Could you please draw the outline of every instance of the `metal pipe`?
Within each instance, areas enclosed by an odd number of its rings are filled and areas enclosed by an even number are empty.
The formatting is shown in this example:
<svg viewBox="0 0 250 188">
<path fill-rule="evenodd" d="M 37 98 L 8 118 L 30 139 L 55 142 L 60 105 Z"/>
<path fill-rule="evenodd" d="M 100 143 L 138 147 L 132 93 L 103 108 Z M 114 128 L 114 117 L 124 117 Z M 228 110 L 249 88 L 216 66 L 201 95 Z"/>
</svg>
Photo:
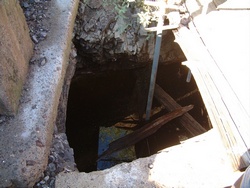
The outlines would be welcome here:
<svg viewBox="0 0 250 188">
<path fill-rule="evenodd" d="M 152 105 L 153 98 L 155 85 L 156 78 L 158 66 L 159 56 L 160 56 L 160 52 L 162 37 L 162 32 L 163 20 L 163 16 L 160 16 L 159 17 L 157 27 L 156 43 L 155 46 L 153 62 L 152 67 L 151 73 L 150 84 L 148 96 L 146 111 L 146 121 L 150 119 L 150 117 Z M 162 14 L 165 12 L 165 9 L 161 7 L 160 6 L 160 10 Z"/>
</svg>

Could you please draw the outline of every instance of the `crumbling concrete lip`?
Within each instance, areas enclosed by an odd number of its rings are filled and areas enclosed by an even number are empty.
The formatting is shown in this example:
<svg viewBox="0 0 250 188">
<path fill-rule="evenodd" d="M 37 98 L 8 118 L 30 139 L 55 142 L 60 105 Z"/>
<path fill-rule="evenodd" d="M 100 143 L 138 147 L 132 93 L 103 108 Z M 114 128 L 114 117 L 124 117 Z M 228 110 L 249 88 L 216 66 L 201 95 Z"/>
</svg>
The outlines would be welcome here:
<svg viewBox="0 0 250 188">
<path fill-rule="evenodd" d="M 59 173 L 56 178 L 56 187 L 60 188 L 73 187 L 106 187 L 110 188 L 123 187 L 139 188 L 150 187 L 177 187 L 194 188 L 227 187 L 231 187 L 242 174 L 240 171 L 234 171 L 230 163 L 229 159 L 221 142 L 218 133 L 212 129 L 212 130 L 187 140 L 179 145 L 173 146 L 160 151 L 156 154 L 149 157 L 137 159 L 130 163 L 123 163 L 115 166 L 109 169 L 87 173 L 83 172 L 71 172 L 67 173 L 63 172 Z"/>
<path fill-rule="evenodd" d="M 9 119 L 0 125 L 0 185 L 4 187 L 14 186 L 21 187 L 31 187 L 41 176 L 47 165 L 48 156 L 52 138 L 57 111 L 58 104 L 63 84 L 64 77 L 68 63 L 69 56 L 74 23 L 77 11 L 79 0 L 58 0 L 52 1 L 48 11 L 50 12 L 51 18 L 45 21 L 50 32 L 45 40 L 37 44 L 32 63 L 30 65 L 28 76 L 22 95 L 18 112 L 15 117 Z"/>
</svg>

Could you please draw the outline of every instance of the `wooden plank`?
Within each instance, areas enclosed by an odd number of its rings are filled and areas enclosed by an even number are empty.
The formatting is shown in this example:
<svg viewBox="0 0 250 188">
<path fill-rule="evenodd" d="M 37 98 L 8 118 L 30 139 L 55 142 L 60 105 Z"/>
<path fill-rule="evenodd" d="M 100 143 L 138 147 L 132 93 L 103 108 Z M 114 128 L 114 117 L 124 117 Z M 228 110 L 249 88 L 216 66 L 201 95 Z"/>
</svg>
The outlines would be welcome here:
<svg viewBox="0 0 250 188">
<path fill-rule="evenodd" d="M 220 99 L 220 96 L 215 87 L 211 84 L 211 80 L 208 79 L 204 69 L 206 69 L 201 67 L 197 68 L 200 65 L 193 65 L 188 64 L 189 68 L 191 68 L 197 84 L 200 90 L 203 99 L 207 109 L 210 119 L 212 123 L 213 127 L 217 128 L 220 134 L 222 142 L 223 142 L 227 152 L 230 156 L 231 158 L 232 166 L 236 169 L 238 169 L 244 166 L 245 166 L 245 164 L 241 164 L 241 151 L 239 151 L 240 145 L 244 144 L 240 142 L 240 138 L 236 139 L 234 134 L 230 127 L 230 123 L 228 118 L 228 114 L 225 108 Z M 242 149 L 245 151 L 245 148 Z M 238 139 L 238 144 L 237 142 Z"/>
<path fill-rule="evenodd" d="M 175 100 L 177 102 L 187 98 L 200 91 L 198 89 L 194 89 L 194 90 L 180 97 Z"/>
<path fill-rule="evenodd" d="M 168 122 L 184 114 L 193 108 L 193 105 L 189 105 L 181 108 L 176 109 L 173 111 L 165 115 L 160 117 L 153 121 L 145 125 L 141 128 L 128 135 L 125 136 L 109 144 L 109 148 L 101 154 L 98 158 L 98 160 L 99 160 L 104 157 L 122 149 L 130 146 L 149 136 L 154 133 L 162 126 Z"/>
<path fill-rule="evenodd" d="M 222 73 L 218 73 L 224 76 L 224 80 L 227 81 L 238 100 L 237 104 L 243 107 L 250 118 L 250 115 L 250 55 L 250 34 L 249 36 L 250 30 L 249 24 L 246 25 L 245 23 L 250 23 L 250 11 L 217 11 L 215 9 L 205 16 L 200 16 L 194 19 L 195 27 L 198 31 L 207 48 L 215 61 L 216 66 L 218 66 L 217 71 L 218 70 Z M 230 104 L 232 101 L 224 87 L 218 87 L 226 103 Z M 230 112 L 242 119 L 242 118 L 238 116 L 239 110 L 237 110 L 232 105 L 232 109 L 230 106 Z M 215 82 L 219 82 L 215 84 L 220 84 L 220 79 L 215 79 Z M 234 21 L 234 27 L 230 27 L 233 19 Z M 214 72 L 216 73 L 211 72 L 211 74 L 215 75 L 215 78 L 218 71 Z M 242 18 L 238 21 L 235 21 L 236 18 Z M 191 25 L 191 31 L 193 28 L 191 23 Z M 238 29 L 243 28 L 245 29 Z M 236 36 L 238 37 L 231 37 Z"/>
<path fill-rule="evenodd" d="M 239 169 L 245 167 L 250 164 L 249 145 L 250 134 L 249 127 L 249 118 L 246 113 L 242 110 L 238 100 L 227 81 L 216 64 L 216 63 L 202 41 L 195 28 L 189 30 L 185 27 L 181 27 L 177 30 L 173 31 L 177 39 L 188 60 L 187 66 L 190 68 L 198 86 L 213 126 L 220 132 L 221 138 L 227 151 L 231 158 L 232 164 L 235 169 Z M 232 114 L 236 109 L 238 110 L 238 114 Z"/>
<path fill-rule="evenodd" d="M 226 1 L 218 5 L 217 8 L 219 10 L 250 10 L 250 1 L 248 0 L 230 0 Z"/>
<path fill-rule="evenodd" d="M 164 1 L 153 1 L 145 0 L 144 3 L 145 5 L 159 7 L 165 8 L 167 9 L 178 10 L 180 9 L 179 6 L 175 5 L 168 4 Z"/>
<path fill-rule="evenodd" d="M 164 30 L 170 30 L 175 29 L 179 27 L 179 25 L 165 25 L 164 27 L 163 25 L 161 29 Z M 148 27 L 150 28 L 146 28 L 144 29 L 148 32 L 153 32 L 157 31 L 158 27 Z"/>
<path fill-rule="evenodd" d="M 227 0 L 213 0 L 213 2 L 216 6 L 216 7 L 220 5 L 221 4 L 225 3 Z"/>
<path fill-rule="evenodd" d="M 196 136 L 205 132 L 207 131 L 188 113 L 187 113 L 178 119 L 178 120 L 183 127 L 193 136 Z M 174 99 L 163 90 L 160 86 L 156 84 L 155 87 L 154 97 L 168 110 L 173 111 L 171 110 L 182 107 L 177 103 L 176 103 Z"/>
</svg>

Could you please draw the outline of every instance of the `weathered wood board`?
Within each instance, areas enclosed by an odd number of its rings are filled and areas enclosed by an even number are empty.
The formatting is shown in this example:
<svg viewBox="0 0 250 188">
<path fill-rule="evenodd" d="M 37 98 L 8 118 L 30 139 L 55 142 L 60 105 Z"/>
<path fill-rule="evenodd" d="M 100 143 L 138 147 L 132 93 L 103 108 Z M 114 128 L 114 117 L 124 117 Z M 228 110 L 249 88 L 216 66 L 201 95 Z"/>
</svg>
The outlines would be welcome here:
<svg viewBox="0 0 250 188">
<path fill-rule="evenodd" d="M 241 12 L 229 11 L 219 11 L 212 8 L 216 6 L 199 4 L 199 6 L 204 8 L 201 12 L 197 11 L 193 14 L 190 11 L 190 15 L 194 15 L 193 20 L 189 25 L 189 29 L 185 27 L 181 27 L 174 31 L 177 41 L 180 45 L 188 60 L 186 64 L 191 70 L 198 86 L 213 126 L 220 132 L 221 138 L 223 143 L 235 169 L 239 169 L 250 165 L 250 156 L 249 152 L 250 146 L 250 106 L 249 102 L 250 86 L 249 67 L 250 57 L 249 53 L 250 49 L 249 37 L 250 27 L 250 11 Z M 192 5 L 188 0 L 187 7 Z M 195 8 L 190 8 L 190 10 L 195 11 Z M 232 28 L 232 22 L 235 24 Z M 238 20 L 240 15 L 241 21 Z"/>
<path fill-rule="evenodd" d="M 187 113 L 178 119 L 178 120 L 180 123 L 191 135 L 196 136 L 205 132 L 207 131 L 188 113 Z M 155 87 L 154 96 L 159 102 L 165 106 L 167 110 L 171 110 L 169 111 L 182 107 L 177 103 L 175 102 L 173 98 L 164 91 L 160 86 L 156 84 Z"/>
<path fill-rule="evenodd" d="M 137 130 L 129 134 L 114 141 L 110 143 L 108 149 L 104 151 L 100 156 L 99 154 L 98 160 L 102 159 L 102 158 L 120 150 L 128 147 L 133 145 L 143 139 L 153 134 L 165 124 L 174 119 L 184 114 L 193 108 L 193 104 L 188 106 L 182 107 L 174 110 L 162 116 L 151 122 L 150 122 Z"/>
</svg>

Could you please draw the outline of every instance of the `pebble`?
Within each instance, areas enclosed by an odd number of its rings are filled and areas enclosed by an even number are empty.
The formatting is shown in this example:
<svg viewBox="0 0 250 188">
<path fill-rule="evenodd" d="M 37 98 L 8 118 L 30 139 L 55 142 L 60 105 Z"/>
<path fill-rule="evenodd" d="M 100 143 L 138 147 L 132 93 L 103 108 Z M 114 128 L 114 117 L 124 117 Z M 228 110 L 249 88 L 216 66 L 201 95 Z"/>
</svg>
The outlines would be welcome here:
<svg viewBox="0 0 250 188">
<path fill-rule="evenodd" d="M 49 179 L 49 176 L 45 176 L 47 177 L 44 177 L 44 181 L 46 181 L 46 183 Z"/>
<path fill-rule="evenodd" d="M 30 5 L 29 6 L 28 2 L 23 2 L 22 5 L 24 8 L 28 8 Z"/>
<path fill-rule="evenodd" d="M 53 163 L 49 163 L 48 168 L 48 169 L 50 172 L 54 172 L 56 169 L 55 164 Z"/>
<path fill-rule="evenodd" d="M 42 184 L 42 185 L 46 183 L 44 180 L 42 180 L 38 183 L 41 184 Z"/>
<path fill-rule="evenodd" d="M 47 58 L 46 57 L 42 57 L 41 59 L 40 57 L 39 66 L 44 66 L 47 62 Z"/>
<path fill-rule="evenodd" d="M 44 38 L 48 37 L 47 36 L 47 32 L 44 32 L 44 31 L 40 33 L 40 36 Z"/>
<path fill-rule="evenodd" d="M 40 43 L 39 42 L 36 36 L 37 35 L 34 35 L 31 37 L 33 42 L 36 44 Z"/>
<path fill-rule="evenodd" d="M 151 163 L 149 165 L 148 163 L 148 168 L 151 169 L 155 166 Z"/>
<path fill-rule="evenodd" d="M 49 158 L 49 163 L 51 163 L 55 162 L 55 157 L 52 155 L 50 155 Z"/>
<path fill-rule="evenodd" d="M 0 124 L 6 121 L 6 117 L 4 116 L 0 116 Z"/>
</svg>

